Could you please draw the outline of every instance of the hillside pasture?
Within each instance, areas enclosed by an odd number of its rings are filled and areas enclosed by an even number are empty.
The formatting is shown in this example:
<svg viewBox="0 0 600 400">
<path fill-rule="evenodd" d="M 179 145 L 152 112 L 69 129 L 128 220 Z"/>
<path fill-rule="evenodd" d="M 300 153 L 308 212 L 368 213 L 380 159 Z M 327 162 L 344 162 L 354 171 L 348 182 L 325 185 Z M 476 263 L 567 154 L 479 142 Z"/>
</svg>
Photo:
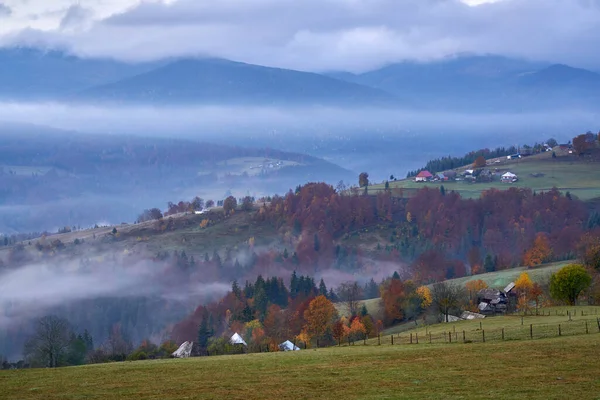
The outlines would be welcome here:
<svg viewBox="0 0 600 400">
<path fill-rule="evenodd" d="M 407 196 L 412 191 L 425 187 L 439 188 L 442 184 L 447 191 L 455 191 L 465 198 L 478 198 L 483 191 L 493 188 L 503 190 L 510 187 L 529 188 L 536 191 L 546 191 L 556 187 L 562 191 L 567 191 L 585 201 L 595 198 L 600 197 L 600 170 L 598 162 L 580 160 L 577 156 L 565 155 L 553 159 L 549 153 L 528 157 L 522 159 L 506 161 L 496 164 L 492 164 L 486 167 L 493 171 L 497 169 L 497 175 L 493 182 L 471 183 L 464 181 L 428 182 L 414 182 L 411 178 L 388 183 L 391 189 L 405 189 Z M 516 183 L 500 183 L 500 175 L 509 171 L 518 175 L 519 179 Z M 384 189 L 384 184 L 378 184 L 369 187 L 369 193 L 375 193 Z M 459 173 L 467 168 L 457 168 Z"/>
<path fill-rule="evenodd" d="M 283 168 L 295 166 L 302 166 L 303 164 L 293 161 L 258 157 L 241 157 L 237 158 L 233 158 L 219 162 L 215 171 L 203 171 L 200 173 L 205 173 L 216 172 L 219 177 L 225 176 L 226 174 L 241 175 L 246 174 L 249 176 L 256 176 L 264 172 L 269 173 L 277 170 Z"/>
<path fill-rule="evenodd" d="M 96 365 L 56 369 L 0 371 L 0 391 L 3 399 L 114 399 L 118 398 L 171 399 L 333 399 L 471 399 L 512 397 L 534 399 L 597 399 L 600 392 L 600 364 L 596 361 L 600 353 L 600 334 L 539 340 L 447 345 L 391 346 L 375 345 L 327 348 L 284 353 L 268 353 L 194 358 L 181 360 L 157 360 Z"/>
</svg>

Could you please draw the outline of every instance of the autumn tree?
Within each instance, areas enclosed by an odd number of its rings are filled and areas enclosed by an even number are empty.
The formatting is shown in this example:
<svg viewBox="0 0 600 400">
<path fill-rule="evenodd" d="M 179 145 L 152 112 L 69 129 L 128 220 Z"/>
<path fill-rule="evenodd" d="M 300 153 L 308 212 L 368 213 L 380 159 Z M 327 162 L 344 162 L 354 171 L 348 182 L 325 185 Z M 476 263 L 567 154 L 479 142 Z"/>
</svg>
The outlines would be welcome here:
<svg viewBox="0 0 600 400">
<path fill-rule="evenodd" d="M 525 254 L 523 260 L 523 264 L 531 267 L 539 265 L 549 260 L 552 255 L 552 250 L 550 244 L 546 235 L 542 233 L 538 233 L 534 241 L 533 245 Z"/>
<path fill-rule="evenodd" d="M 359 282 L 345 282 L 340 285 L 337 290 L 337 295 L 344 305 L 350 317 L 357 315 L 359 311 L 360 301 L 362 297 L 362 289 L 358 283 Z"/>
<path fill-rule="evenodd" d="M 248 196 L 245 196 L 242 201 L 242 203 L 241 207 L 243 211 L 247 212 L 251 211 L 253 206 L 253 202 L 252 197 Z"/>
<path fill-rule="evenodd" d="M 310 302 L 308 308 L 304 311 L 304 316 L 306 323 L 304 327 L 304 331 L 310 339 L 319 338 L 323 337 L 328 330 L 331 330 L 338 314 L 333 303 L 324 296 L 320 295 L 315 298 Z"/>
<path fill-rule="evenodd" d="M 421 286 L 416 289 L 417 296 L 418 295 L 421 299 L 421 308 L 423 309 L 427 309 L 432 303 L 432 299 L 431 290 L 426 286 Z"/>
<path fill-rule="evenodd" d="M 486 166 L 486 159 L 482 156 L 480 156 L 476 158 L 473 164 L 473 167 L 476 168 L 482 168 Z"/>
<path fill-rule="evenodd" d="M 403 282 L 399 279 L 392 279 L 386 283 L 382 289 L 382 296 L 381 296 L 384 308 L 384 321 L 388 326 L 396 322 L 402 321 L 404 317 L 404 311 L 402 305 L 405 298 L 405 290 Z"/>
<path fill-rule="evenodd" d="M 476 297 L 478 292 L 483 289 L 487 288 L 488 286 L 486 282 L 480 279 L 476 279 L 478 280 L 473 280 L 469 281 L 465 284 L 466 290 L 467 290 L 469 295 L 469 299 L 472 300 Z"/>
<path fill-rule="evenodd" d="M 520 293 L 523 295 L 527 296 L 527 295 L 532 288 L 533 287 L 533 283 L 528 273 L 524 272 L 520 274 L 518 278 L 515 282 L 515 289 Z"/>
<path fill-rule="evenodd" d="M 592 284 L 592 277 L 583 266 L 576 264 L 570 264 L 552 275 L 550 281 L 550 292 L 552 297 L 557 300 L 564 301 L 570 305 L 574 305 L 581 292 L 587 289 Z"/>
<path fill-rule="evenodd" d="M 447 282 L 433 284 L 432 293 L 432 306 L 444 317 L 444 321 L 448 323 L 450 311 L 458 310 L 464 301 L 464 294 L 463 290 L 460 286 L 447 283 Z"/>
<path fill-rule="evenodd" d="M 215 204 L 214 200 L 207 200 L 205 204 L 206 209 L 207 208 L 211 208 L 215 206 Z"/>
<path fill-rule="evenodd" d="M 529 292 L 529 299 L 535 302 L 536 314 L 539 307 L 540 300 L 544 293 L 542 286 L 536 282 L 532 286 Z"/>
<path fill-rule="evenodd" d="M 350 340 L 354 341 L 364 339 L 366 335 L 366 329 L 361 320 L 359 317 L 354 317 L 351 322 L 348 336 Z"/>
<path fill-rule="evenodd" d="M 226 215 L 228 215 L 234 211 L 237 207 L 237 201 L 234 196 L 229 196 L 224 200 L 223 204 L 223 208 L 225 212 Z"/>
<path fill-rule="evenodd" d="M 365 172 L 361 172 L 359 176 L 359 187 L 367 187 L 369 184 L 369 174 Z"/>
<path fill-rule="evenodd" d="M 584 235 L 578 245 L 578 257 L 581 263 L 585 266 L 596 270 L 600 272 L 600 238 L 592 235 L 588 233 L 589 234 Z"/>
</svg>

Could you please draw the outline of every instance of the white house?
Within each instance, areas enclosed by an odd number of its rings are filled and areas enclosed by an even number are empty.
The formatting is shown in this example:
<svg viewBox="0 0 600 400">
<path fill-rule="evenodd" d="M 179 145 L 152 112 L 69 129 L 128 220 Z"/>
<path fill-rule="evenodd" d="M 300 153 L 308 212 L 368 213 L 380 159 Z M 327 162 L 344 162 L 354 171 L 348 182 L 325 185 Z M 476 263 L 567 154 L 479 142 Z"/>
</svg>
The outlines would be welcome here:
<svg viewBox="0 0 600 400">
<path fill-rule="evenodd" d="M 513 173 L 509 172 L 507 172 L 501 176 L 501 181 L 505 183 L 509 183 L 516 182 L 518 179 L 517 175 Z"/>
<path fill-rule="evenodd" d="M 287 340 L 286 341 L 280 344 L 279 347 L 281 351 L 297 351 L 301 349 L 299 347 L 294 345 L 291 341 Z"/>
<path fill-rule="evenodd" d="M 233 344 L 241 344 L 245 346 L 247 346 L 247 344 L 241 336 L 237 333 L 237 332 L 233 334 L 230 340 L 230 343 Z"/>
</svg>

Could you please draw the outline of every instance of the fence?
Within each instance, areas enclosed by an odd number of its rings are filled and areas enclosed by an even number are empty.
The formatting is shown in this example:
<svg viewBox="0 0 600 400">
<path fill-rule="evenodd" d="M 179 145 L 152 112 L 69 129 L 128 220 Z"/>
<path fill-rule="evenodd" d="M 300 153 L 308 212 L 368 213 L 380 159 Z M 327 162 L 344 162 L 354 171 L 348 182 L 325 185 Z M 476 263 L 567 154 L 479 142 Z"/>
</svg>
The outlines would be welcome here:
<svg viewBox="0 0 600 400">
<path fill-rule="evenodd" d="M 574 320 L 558 323 L 541 323 L 520 325 L 516 326 L 485 328 L 485 322 L 481 323 L 479 328 L 466 330 L 457 329 L 448 323 L 448 331 L 424 332 L 414 332 L 389 335 L 380 335 L 373 339 L 344 343 L 340 342 L 339 345 L 361 345 L 365 344 L 374 345 L 394 345 L 460 343 L 477 343 L 514 340 L 530 340 L 566 336 L 600 333 L 600 318 Z"/>
</svg>

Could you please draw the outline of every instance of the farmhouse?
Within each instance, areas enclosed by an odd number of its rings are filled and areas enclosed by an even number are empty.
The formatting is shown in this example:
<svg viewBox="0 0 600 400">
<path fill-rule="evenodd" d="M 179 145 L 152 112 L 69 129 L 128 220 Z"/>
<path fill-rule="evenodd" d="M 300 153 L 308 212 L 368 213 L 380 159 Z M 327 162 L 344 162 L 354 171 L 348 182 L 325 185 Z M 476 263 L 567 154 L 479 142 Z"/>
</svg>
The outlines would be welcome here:
<svg viewBox="0 0 600 400">
<path fill-rule="evenodd" d="M 230 340 L 230 343 L 235 345 L 236 344 L 240 344 L 244 346 L 247 346 L 247 344 L 241 336 L 240 336 L 237 332 L 233 334 Z"/>
<path fill-rule="evenodd" d="M 505 183 L 510 183 L 515 182 L 518 180 L 518 176 L 516 174 L 509 172 L 507 172 L 501 176 L 501 181 Z"/>
<path fill-rule="evenodd" d="M 418 173 L 415 178 L 415 182 L 423 182 L 430 181 L 433 177 L 433 176 L 430 172 L 425 170 Z"/>
<path fill-rule="evenodd" d="M 489 314 L 506 313 L 508 305 L 508 297 L 515 286 L 514 282 L 512 282 L 503 289 L 503 292 L 492 288 L 487 288 L 483 289 L 478 292 L 478 308 L 481 314 Z"/>
</svg>

